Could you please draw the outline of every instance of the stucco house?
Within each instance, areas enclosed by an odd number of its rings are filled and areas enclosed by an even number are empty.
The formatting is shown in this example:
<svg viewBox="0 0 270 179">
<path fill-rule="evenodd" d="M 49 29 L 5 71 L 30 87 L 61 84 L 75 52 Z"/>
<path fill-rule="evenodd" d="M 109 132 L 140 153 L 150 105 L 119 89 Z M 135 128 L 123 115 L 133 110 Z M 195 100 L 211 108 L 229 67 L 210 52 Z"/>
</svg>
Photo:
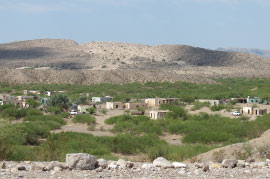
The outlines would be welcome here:
<svg viewBox="0 0 270 179">
<path fill-rule="evenodd" d="M 78 112 L 83 113 L 87 113 L 87 109 L 91 108 L 93 106 L 87 105 L 78 105 L 77 108 Z"/>
<path fill-rule="evenodd" d="M 240 110 L 241 113 L 245 115 L 257 115 L 255 116 L 263 115 L 267 113 L 267 109 L 265 108 L 259 108 L 257 107 L 255 108 L 251 106 L 244 106 L 246 107 L 242 107 L 244 108 Z"/>
<path fill-rule="evenodd" d="M 261 103 L 261 99 L 258 97 L 252 97 L 248 96 L 247 99 L 247 103 L 249 104 L 258 103 L 256 104 Z"/>
<path fill-rule="evenodd" d="M 131 110 L 138 110 L 136 109 L 141 108 L 145 110 L 148 109 L 148 104 L 146 103 L 125 103 L 126 109 Z"/>
<path fill-rule="evenodd" d="M 95 103 L 104 103 L 109 101 L 113 98 L 109 97 L 92 97 L 92 102 Z"/>
<path fill-rule="evenodd" d="M 178 98 L 147 98 L 146 100 L 145 98 L 145 103 L 149 104 L 148 105 L 148 107 L 156 107 L 162 104 L 172 104 L 180 101 L 182 99 Z"/>
<path fill-rule="evenodd" d="M 211 105 L 209 106 L 213 106 L 217 105 L 222 104 L 222 101 L 220 100 L 216 100 L 202 99 L 197 99 L 194 101 L 204 103 L 208 103 Z"/>
<path fill-rule="evenodd" d="M 106 102 L 106 109 L 112 110 L 115 109 L 126 109 L 126 105 L 124 103 L 120 102 Z"/>
<path fill-rule="evenodd" d="M 151 112 L 150 110 L 149 116 L 151 119 L 156 120 L 160 118 L 162 118 L 169 112 L 171 111 L 168 110 L 152 110 Z"/>
</svg>

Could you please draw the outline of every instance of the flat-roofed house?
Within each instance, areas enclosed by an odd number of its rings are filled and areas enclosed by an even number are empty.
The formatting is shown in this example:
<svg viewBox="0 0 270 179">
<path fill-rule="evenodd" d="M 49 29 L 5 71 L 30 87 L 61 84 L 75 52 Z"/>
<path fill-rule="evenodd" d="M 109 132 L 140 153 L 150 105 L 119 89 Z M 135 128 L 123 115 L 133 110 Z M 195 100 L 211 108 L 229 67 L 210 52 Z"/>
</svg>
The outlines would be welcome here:
<svg viewBox="0 0 270 179">
<path fill-rule="evenodd" d="M 138 108 L 142 108 L 146 110 L 147 108 L 148 110 L 148 104 L 146 103 L 126 103 L 125 106 L 126 104 L 126 109 L 131 110 L 137 110 Z"/>
<path fill-rule="evenodd" d="M 149 116 L 151 119 L 156 120 L 160 118 L 162 118 L 169 112 L 171 111 L 168 110 L 152 110 L 151 112 L 150 110 Z"/>
<path fill-rule="evenodd" d="M 126 105 L 124 103 L 120 102 L 106 102 L 106 109 L 112 110 L 115 109 L 126 109 Z"/>
</svg>

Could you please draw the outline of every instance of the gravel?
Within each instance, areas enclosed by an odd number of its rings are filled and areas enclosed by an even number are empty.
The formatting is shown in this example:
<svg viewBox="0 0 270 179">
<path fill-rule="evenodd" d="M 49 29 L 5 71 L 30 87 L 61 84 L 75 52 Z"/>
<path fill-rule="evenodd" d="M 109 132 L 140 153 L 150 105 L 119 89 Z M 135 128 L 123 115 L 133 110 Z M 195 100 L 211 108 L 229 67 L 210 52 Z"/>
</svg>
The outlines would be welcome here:
<svg viewBox="0 0 270 179">
<path fill-rule="evenodd" d="M 205 172 L 202 168 L 198 167 L 198 164 L 186 164 L 188 168 L 166 168 L 156 167 L 152 165 L 142 168 L 145 163 L 132 163 L 135 165 L 131 168 L 123 167 L 108 168 L 102 169 L 103 168 L 98 168 L 94 170 L 77 170 L 63 169 L 63 170 L 59 167 L 54 167 L 54 169 L 46 171 L 34 166 L 49 166 L 51 162 L 6 162 L 6 169 L 0 169 L 0 179 L 21 178 L 52 178 L 59 179 L 74 178 L 78 179 L 85 178 L 155 178 L 153 179 L 162 178 L 205 178 L 209 179 L 214 178 L 259 178 L 270 178 L 270 169 L 267 164 L 259 163 L 260 168 L 256 165 L 250 165 L 250 167 L 240 168 L 239 167 L 233 168 L 216 168 L 210 169 Z M 19 165 L 21 167 L 25 167 L 25 170 L 18 170 Z M 204 164 L 200 165 L 209 166 Z"/>
</svg>

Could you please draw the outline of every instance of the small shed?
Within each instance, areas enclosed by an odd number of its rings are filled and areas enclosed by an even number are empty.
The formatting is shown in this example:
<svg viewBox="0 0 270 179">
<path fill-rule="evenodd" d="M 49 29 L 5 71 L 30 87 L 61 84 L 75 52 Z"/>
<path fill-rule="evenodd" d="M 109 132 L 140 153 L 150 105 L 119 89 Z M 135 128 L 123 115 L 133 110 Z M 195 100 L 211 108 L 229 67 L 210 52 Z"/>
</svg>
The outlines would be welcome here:
<svg viewBox="0 0 270 179">
<path fill-rule="evenodd" d="M 158 118 L 162 118 L 169 112 L 171 111 L 168 110 L 152 110 L 151 112 L 150 110 L 149 117 L 152 119 L 157 120 Z"/>
</svg>

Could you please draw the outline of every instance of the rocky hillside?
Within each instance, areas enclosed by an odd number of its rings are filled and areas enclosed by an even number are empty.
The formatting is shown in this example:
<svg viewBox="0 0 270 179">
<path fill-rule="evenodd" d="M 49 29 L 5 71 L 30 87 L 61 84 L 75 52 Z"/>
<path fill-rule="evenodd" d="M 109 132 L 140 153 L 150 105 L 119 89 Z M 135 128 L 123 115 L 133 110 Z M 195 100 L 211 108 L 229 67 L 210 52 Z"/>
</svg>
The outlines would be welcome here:
<svg viewBox="0 0 270 179">
<path fill-rule="evenodd" d="M 51 83 L 79 83 L 86 84 L 107 82 L 110 83 L 115 83 L 155 81 L 178 81 L 209 82 L 211 78 L 225 77 L 270 77 L 268 70 L 270 67 L 270 59 L 264 58 L 258 56 L 245 53 L 233 53 L 220 51 L 216 51 L 182 45 L 166 45 L 150 46 L 138 44 L 134 44 L 110 42 L 91 42 L 82 44 L 78 44 L 71 40 L 41 39 L 35 40 L 0 44 L 0 81 L 7 81 L 15 83 L 40 82 Z"/>
</svg>

